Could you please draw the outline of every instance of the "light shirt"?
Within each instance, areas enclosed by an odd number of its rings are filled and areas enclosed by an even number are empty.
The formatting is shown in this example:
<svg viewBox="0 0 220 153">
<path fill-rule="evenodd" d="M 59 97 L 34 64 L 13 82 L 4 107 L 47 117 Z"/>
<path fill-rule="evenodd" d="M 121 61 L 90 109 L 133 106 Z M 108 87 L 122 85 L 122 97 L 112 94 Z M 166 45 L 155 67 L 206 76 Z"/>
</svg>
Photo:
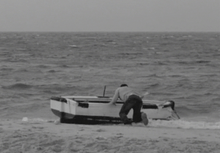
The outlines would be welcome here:
<svg viewBox="0 0 220 153">
<path fill-rule="evenodd" d="M 130 88 L 126 86 L 122 87 L 120 87 L 116 89 L 115 93 L 110 103 L 115 103 L 119 97 L 124 103 L 126 100 L 127 100 L 130 95 L 139 95 Z"/>
</svg>

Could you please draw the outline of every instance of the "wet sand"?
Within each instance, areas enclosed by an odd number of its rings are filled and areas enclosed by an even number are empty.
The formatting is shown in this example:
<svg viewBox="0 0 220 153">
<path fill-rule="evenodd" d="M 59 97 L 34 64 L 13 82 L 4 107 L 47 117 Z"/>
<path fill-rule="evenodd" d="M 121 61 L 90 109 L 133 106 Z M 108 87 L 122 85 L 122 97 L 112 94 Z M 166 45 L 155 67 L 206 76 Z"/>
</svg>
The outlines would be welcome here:
<svg viewBox="0 0 220 153">
<path fill-rule="evenodd" d="M 1 119 L 0 128 L 1 145 L 0 150 L 1 153 L 25 152 L 30 153 L 41 153 L 45 152 L 50 153 L 58 152 L 63 153 L 77 152 L 81 153 L 90 152 L 100 152 L 113 153 L 117 152 L 160 153 L 191 153 L 189 152 L 198 153 L 219 153 L 220 147 L 219 145 L 220 141 L 220 130 L 188 129 L 174 128 L 152 127 L 150 123 L 147 127 L 142 124 L 129 126 L 127 125 L 93 125 L 71 124 L 61 124 L 56 120 L 31 119 L 23 117 L 25 118 L 19 120 L 7 119 Z"/>
</svg>

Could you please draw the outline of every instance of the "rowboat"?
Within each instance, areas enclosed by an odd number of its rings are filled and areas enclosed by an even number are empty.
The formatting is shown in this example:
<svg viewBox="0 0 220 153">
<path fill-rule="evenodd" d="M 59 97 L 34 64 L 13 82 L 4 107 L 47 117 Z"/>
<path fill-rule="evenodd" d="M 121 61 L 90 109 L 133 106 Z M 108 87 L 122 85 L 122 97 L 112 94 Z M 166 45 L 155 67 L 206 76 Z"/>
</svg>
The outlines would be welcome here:
<svg viewBox="0 0 220 153">
<path fill-rule="evenodd" d="M 51 110 L 54 114 L 60 118 L 60 123 L 81 123 L 85 124 L 108 123 L 121 123 L 119 116 L 119 112 L 122 106 L 123 102 L 118 100 L 115 105 L 109 104 L 112 98 L 104 96 L 57 96 L 50 98 L 50 106 Z M 149 119 L 158 120 L 167 120 L 180 119 L 174 108 L 176 103 L 173 100 L 167 101 L 143 100 L 143 106 L 141 111 L 146 113 Z M 128 115 L 128 118 L 132 119 L 133 111 L 132 108 Z"/>
</svg>

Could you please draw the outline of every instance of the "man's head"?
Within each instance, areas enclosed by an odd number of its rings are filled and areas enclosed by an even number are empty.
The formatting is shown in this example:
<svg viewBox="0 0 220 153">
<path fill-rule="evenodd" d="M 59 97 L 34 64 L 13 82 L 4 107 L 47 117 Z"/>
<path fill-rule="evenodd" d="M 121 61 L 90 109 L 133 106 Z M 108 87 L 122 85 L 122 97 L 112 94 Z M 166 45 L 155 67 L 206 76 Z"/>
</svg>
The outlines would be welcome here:
<svg viewBox="0 0 220 153">
<path fill-rule="evenodd" d="M 126 84 L 121 84 L 120 88 L 121 87 L 128 87 L 128 85 Z"/>
</svg>

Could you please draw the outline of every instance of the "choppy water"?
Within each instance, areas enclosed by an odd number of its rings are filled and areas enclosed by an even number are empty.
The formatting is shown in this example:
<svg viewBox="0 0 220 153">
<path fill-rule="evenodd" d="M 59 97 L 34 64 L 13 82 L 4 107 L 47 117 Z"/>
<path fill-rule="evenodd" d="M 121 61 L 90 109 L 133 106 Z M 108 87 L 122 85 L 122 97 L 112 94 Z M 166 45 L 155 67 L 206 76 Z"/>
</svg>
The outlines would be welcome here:
<svg viewBox="0 0 220 153">
<path fill-rule="evenodd" d="M 126 83 L 135 88 L 140 92 L 148 91 L 151 94 L 146 99 L 163 100 L 175 100 L 177 111 L 182 118 L 188 122 L 184 125 L 192 125 L 191 121 L 198 121 L 204 123 L 211 121 L 220 126 L 220 45 L 220 33 L 0 33 L 0 82 L 1 112 L 12 113 L 9 107 L 16 107 L 18 112 L 30 111 L 37 111 L 44 107 L 49 107 L 49 97 L 57 95 L 101 95 L 104 85 L 108 85 L 106 95 L 112 96 L 116 87 L 122 83 Z"/>
</svg>

